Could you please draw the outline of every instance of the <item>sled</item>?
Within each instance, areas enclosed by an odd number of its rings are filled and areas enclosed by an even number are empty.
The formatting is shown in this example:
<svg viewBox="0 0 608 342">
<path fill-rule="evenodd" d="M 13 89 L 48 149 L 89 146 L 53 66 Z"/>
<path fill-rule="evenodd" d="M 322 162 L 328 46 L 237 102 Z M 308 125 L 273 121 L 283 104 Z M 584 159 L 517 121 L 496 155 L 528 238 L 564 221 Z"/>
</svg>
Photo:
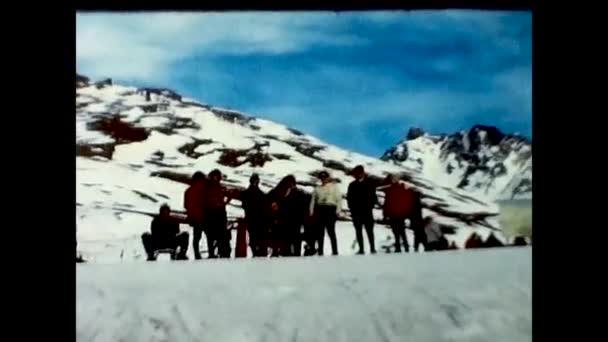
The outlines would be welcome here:
<svg viewBox="0 0 608 342">
<path fill-rule="evenodd" d="M 155 251 L 154 255 L 154 259 L 157 259 L 160 254 L 169 254 L 171 260 L 175 260 L 176 250 L 171 248 L 163 248 L 165 249 L 160 249 Z"/>
</svg>

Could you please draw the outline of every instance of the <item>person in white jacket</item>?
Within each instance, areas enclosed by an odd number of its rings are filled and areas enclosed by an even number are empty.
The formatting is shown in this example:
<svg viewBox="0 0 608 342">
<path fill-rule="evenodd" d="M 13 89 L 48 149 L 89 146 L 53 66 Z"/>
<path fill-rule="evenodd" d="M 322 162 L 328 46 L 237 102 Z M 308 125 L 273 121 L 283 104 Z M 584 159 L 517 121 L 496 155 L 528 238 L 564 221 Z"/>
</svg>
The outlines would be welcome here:
<svg viewBox="0 0 608 342">
<path fill-rule="evenodd" d="M 438 223 L 434 221 L 433 217 L 427 216 L 424 221 L 424 229 L 426 236 L 427 240 L 427 244 L 425 247 L 425 251 L 436 251 L 440 250 L 447 249 L 447 246 L 444 246 L 444 235 Z"/>
<path fill-rule="evenodd" d="M 310 204 L 310 215 L 315 218 L 317 230 L 317 246 L 318 255 L 323 255 L 324 239 L 326 230 L 330 240 L 333 255 L 338 255 L 338 248 L 335 230 L 335 224 L 342 211 L 342 195 L 336 184 L 332 182 L 329 172 L 323 171 L 318 175 L 322 185 L 317 186 L 313 192 Z"/>
</svg>

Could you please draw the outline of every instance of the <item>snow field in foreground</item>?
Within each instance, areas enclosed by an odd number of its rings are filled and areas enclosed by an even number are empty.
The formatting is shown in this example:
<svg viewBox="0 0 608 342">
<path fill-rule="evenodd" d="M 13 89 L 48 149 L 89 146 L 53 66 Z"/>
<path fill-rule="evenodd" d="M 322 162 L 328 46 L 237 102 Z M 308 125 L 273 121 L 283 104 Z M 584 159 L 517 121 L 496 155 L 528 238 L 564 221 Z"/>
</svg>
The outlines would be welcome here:
<svg viewBox="0 0 608 342">
<path fill-rule="evenodd" d="M 328 341 L 368 342 L 381 341 L 507 341 L 531 341 L 531 247 L 467 251 L 455 251 L 410 255 L 385 255 L 350 257 L 324 257 L 241 260 L 216 260 L 201 262 L 126 263 L 109 265 L 77 264 L 77 341 Z"/>
</svg>

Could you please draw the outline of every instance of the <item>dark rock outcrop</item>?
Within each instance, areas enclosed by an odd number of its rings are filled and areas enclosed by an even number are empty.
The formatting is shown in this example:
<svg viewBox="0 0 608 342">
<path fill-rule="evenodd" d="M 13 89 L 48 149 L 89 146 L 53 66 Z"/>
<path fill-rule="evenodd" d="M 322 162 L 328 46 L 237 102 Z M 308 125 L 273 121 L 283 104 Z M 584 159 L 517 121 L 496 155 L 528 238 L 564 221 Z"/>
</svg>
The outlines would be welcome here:
<svg viewBox="0 0 608 342">
<path fill-rule="evenodd" d="M 91 80 L 87 77 L 82 75 L 76 74 L 76 88 L 84 87 L 89 85 L 90 81 Z"/>
<path fill-rule="evenodd" d="M 144 128 L 133 126 L 132 124 L 122 121 L 119 115 L 112 116 L 100 116 L 94 121 L 87 123 L 87 128 L 91 130 L 101 131 L 115 139 L 116 144 L 121 144 L 142 141 L 148 138 L 149 132 Z"/>
<path fill-rule="evenodd" d="M 293 134 L 297 136 L 302 136 L 305 134 L 300 131 L 295 129 L 289 128 L 287 129 Z"/>
<path fill-rule="evenodd" d="M 407 140 L 413 140 L 425 134 L 424 130 L 420 128 L 410 128 L 407 134 L 406 139 Z"/>
<path fill-rule="evenodd" d="M 171 89 L 163 88 L 151 88 L 148 87 L 144 88 L 139 88 L 137 92 L 145 95 L 147 99 L 150 97 L 150 94 L 155 94 L 161 96 L 181 102 L 182 98 L 183 97 Z"/>
<path fill-rule="evenodd" d="M 265 163 L 272 160 L 271 156 L 267 153 L 262 152 L 259 148 L 253 147 L 255 148 L 249 149 L 238 150 L 232 149 L 223 149 L 218 161 L 218 163 L 225 166 L 234 167 L 238 167 L 244 164 L 249 163 L 253 167 L 263 167 Z"/>
<path fill-rule="evenodd" d="M 76 155 L 78 156 L 91 158 L 97 156 L 103 157 L 111 160 L 115 149 L 115 143 L 110 143 L 106 144 L 76 144 Z"/>
<path fill-rule="evenodd" d="M 111 86 L 113 83 L 111 78 L 106 78 L 108 79 L 104 79 L 95 83 L 95 87 L 98 89 L 101 89 L 107 86 Z"/>
<path fill-rule="evenodd" d="M 194 141 L 190 143 L 185 144 L 182 146 L 178 148 L 178 151 L 183 154 L 187 155 L 189 157 L 195 159 L 205 154 L 201 153 L 195 152 L 196 148 L 197 148 L 202 145 L 205 145 L 213 143 L 213 140 L 207 139 L 194 139 Z"/>
<path fill-rule="evenodd" d="M 241 125 L 245 125 L 251 122 L 255 118 L 251 117 L 247 117 L 238 112 L 212 107 L 211 110 L 215 115 L 229 122 L 236 123 Z"/>
</svg>

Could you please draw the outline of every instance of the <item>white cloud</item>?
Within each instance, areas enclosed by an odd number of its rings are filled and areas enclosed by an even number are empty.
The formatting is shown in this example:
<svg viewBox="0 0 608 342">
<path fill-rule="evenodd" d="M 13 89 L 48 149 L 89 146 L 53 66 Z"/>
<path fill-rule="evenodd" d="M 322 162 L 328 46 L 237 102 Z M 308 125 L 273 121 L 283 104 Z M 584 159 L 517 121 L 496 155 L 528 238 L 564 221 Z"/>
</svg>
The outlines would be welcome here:
<svg viewBox="0 0 608 342">
<path fill-rule="evenodd" d="M 352 34 L 352 26 L 363 21 L 377 26 L 398 24 L 388 29 L 401 44 L 442 46 L 459 37 L 478 43 L 483 37 L 484 47 L 480 54 L 458 59 L 450 54 L 436 56 L 420 63 L 441 73 L 456 73 L 462 70 L 475 82 L 475 75 L 467 66 L 471 63 L 481 63 L 492 69 L 496 51 L 518 55 L 527 49 L 505 31 L 512 30 L 502 18 L 507 13 L 478 13 L 474 11 L 414 11 L 410 12 L 320 13 L 205 13 L 77 14 L 77 58 L 78 70 L 94 78 L 105 77 L 143 81 L 155 86 L 173 86 L 178 79 L 189 79 L 188 96 L 204 101 L 220 97 L 222 106 L 231 106 L 230 100 L 242 95 L 238 92 L 247 87 L 255 87 L 254 94 L 234 108 L 282 122 L 314 135 L 323 137 L 322 131 L 336 127 L 361 135 L 356 129 L 377 121 L 395 122 L 426 127 L 444 127 L 446 122 L 457 123 L 483 112 L 503 115 L 502 122 L 529 120 L 531 109 L 531 69 L 525 67 L 506 71 L 491 79 L 483 79 L 488 89 L 466 91 L 467 83 L 458 89 L 447 88 L 461 84 L 448 82 L 433 88 L 402 72 L 375 72 L 373 63 L 365 66 L 311 61 L 288 75 L 272 68 L 248 75 L 250 80 L 224 66 L 218 66 L 213 57 L 231 55 L 263 54 L 274 55 L 303 51 L 316 46 L 349 46 L 369 43 L 368 38 Z M 194 56 L 198 59 L 189 69 L 174 67 L 182 60 Z"/>
<path fill-rule="evenodd" d="M 133 14 L 77 14 L 76 54 L 78 66 L 85 68 L 92 77 L 109 76 L 150 81 L 158 81 L 166 78 L 167 68 L 181 59 L 194 55 L 203 56 L 238 55 L 258 53 L 271 54 L 279 54 L 304 50 L 313 45 L 322 45 L 345 46 L 365 43 L 364 39 L 336 29 L 324 20 L 330 13 L 307 13 L 289 14 L 268 12 L 264 13 L 155 13 Z"/>
</svg>

